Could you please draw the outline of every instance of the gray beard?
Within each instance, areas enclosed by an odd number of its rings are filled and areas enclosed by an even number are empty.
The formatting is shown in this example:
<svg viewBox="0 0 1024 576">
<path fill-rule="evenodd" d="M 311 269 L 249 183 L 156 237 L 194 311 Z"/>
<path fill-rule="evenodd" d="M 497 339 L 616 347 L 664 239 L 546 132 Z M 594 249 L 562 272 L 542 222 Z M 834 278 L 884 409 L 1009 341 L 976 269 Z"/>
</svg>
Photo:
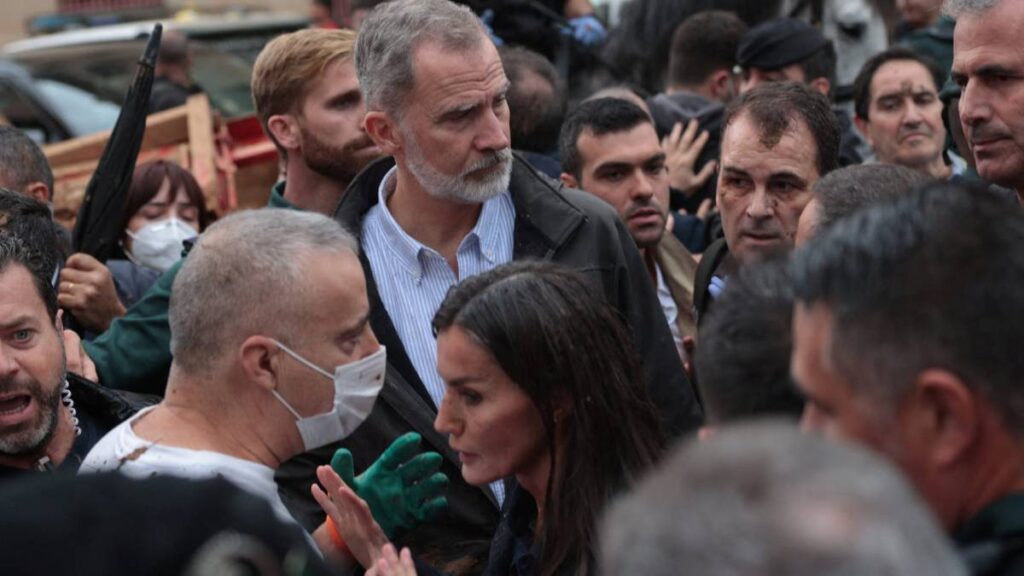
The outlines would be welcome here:
<svg viewBox="0 0 1024 576">
<path fill-rule="evenodd" d="M 408 170 L 428 194 L 433 197 L 468 204 L 482 203 L 506 191 L 510 181 L 512 165 L 512 155 L 510 147 L 496 151 L 468 168 L 458 175 L 452 176 L 442 174 L 427 162 L 415 138 L 410 134 L 404 134 L 407 145 L 406 161 Z M 492 167 L 500 164 L 500 170 L 484 179 L 476 181 L 468 180 L 467 175 L 475 171 Z"/>
</svg>

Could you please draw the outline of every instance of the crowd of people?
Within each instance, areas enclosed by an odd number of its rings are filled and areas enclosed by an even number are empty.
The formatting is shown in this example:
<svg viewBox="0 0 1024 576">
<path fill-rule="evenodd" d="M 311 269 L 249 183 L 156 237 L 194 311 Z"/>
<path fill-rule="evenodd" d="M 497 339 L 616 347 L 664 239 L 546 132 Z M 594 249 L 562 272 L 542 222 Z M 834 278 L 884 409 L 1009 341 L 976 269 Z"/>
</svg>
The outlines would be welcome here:
<svg viewBox="0 0 1024 576">
<path fill-rule="evenodd" d="M 635 23 L 666 14 L 667 1 L 634 0 L 619 28 L 607 29 L 586 0 L 517 2 L 357 1 L 358 31 L 325 24 L 268 41 L 254 64 L 251 88 L 259 120 L 281 157 L 281 176 L 263 209 L 213 215 L 194 176 L 170 161 L 139 164 L 118 221 L 117 256 L 103 261 L 81 250 L 51 213 L 54 177 L 40 148 L 15 128 L 0 126 L 0 498 L 4 573 L 152 574 L 593 574 L 998 576 L 1024 573 L 1024 242 L 1024 59 L 1014 37 L 1024 25 L 1024 6 L 1010 0 L 900 0 L 892 47 L 872 48 L 844 81 L 836 48 L 863 37 L 884 3 L 812 3 L 812 20 L 782 15 L 781 2 L 681 2 L 655 39 L 663 51 L 616 75 Z M 562 38 L 516 36 L 539 17 Z M 175 38 L 166 61 L 187 61 L 187 45 Z M 318 2 L 318 21 L 330 23 L 329 3 Z"/>
</svg>

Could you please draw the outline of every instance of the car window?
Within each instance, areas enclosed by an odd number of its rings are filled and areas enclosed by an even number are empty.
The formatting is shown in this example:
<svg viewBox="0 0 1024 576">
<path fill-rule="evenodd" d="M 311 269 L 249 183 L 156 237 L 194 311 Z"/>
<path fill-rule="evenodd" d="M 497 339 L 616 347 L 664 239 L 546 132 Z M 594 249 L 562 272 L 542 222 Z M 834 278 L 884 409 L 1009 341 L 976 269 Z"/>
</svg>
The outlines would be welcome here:
<svg viewBox="0 0 1024 576">
<path fill-rule="evenodd" d="M 54 109 L 77 136 L 112 128 L 125 94 L 135 74 L 138 59 L 144 49 L 144 41 L 107 43 L 41 50 L 17 54 L 13 57 L 29 72 L 53 105 Z M 193 59 L 192 78 L 209 97 L 213 107 L 227 118 L 254 113 L 250 87 L 251 64 L 240 58 L 197 41 L 192 43 Z"/>
<path fill-rule="evenodd" d="M 120 105 L 109 101 L 102 100 L 94 94 L 74 86 L 53 79 L 39 78 L 35 83 L 37 89 L 50 103 L 51 107 L 59 109 L 65 123 L 72 132 L 77 135 L 84 135 L 111 129 L 117 120 L 120 110 Z"/>
<path fill-rule="evenodd" d="M 61 140 L 61 136 L 51 120 L 45 117 L 45 113 L 29 98 L 14 86 L 4 80 L 0 80 L 0 120 L 21 130 L 38 144 L 43 145 Z"/>
</svg>

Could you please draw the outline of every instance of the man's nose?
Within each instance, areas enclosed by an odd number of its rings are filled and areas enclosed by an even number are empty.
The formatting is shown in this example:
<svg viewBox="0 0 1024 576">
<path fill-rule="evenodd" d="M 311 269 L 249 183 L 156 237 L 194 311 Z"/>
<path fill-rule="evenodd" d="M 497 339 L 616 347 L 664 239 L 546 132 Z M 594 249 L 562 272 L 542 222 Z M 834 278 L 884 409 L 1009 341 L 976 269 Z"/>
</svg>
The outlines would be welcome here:
<svg viewBox="0 0 1024 576">
<path fill-rule="evenodd" d="M 654 184 L 649 176 L 640 169 L 636 175 L 634 184 L 631 191 L 631 198 L 639 200 L 646 200 L 652 197 L 655 189 Z"/>
<path fill-rule="evenodd" d="M 984 88 L 977 83 L 968 81 L 962 88 L 959 103 L 959 111 L 961 123 L 965 128 L 986 121 L 990 114 L 989 108 L 984 90 Z"/>
<path fill-rule="evenodd" d="M 18 365 L 10 351 L 5 345 L 0 344 L 0 377 L 7 377 L 17 373 Z"/>
<path fill-rule="evenodd" d="M 508 135 L 509 129 L 507 117 L 500 115 L 493 110 L 489 110 L 485 113 L 485 117 L 482 121 L 482 126 L 475 143 L 478 150 L 487 151 L 503 150 L 510 146 L 510 140 Z"/>
<path fill-rule="evenodd" d="M 767 192 L 764 188 L 758 188 L 753 194 L 751 198 L 746 211 L 748 216 L 754 219 L 764 219 L 772 216 L 773 212 L 773 204 L 772 200 Z"/>
</svg>

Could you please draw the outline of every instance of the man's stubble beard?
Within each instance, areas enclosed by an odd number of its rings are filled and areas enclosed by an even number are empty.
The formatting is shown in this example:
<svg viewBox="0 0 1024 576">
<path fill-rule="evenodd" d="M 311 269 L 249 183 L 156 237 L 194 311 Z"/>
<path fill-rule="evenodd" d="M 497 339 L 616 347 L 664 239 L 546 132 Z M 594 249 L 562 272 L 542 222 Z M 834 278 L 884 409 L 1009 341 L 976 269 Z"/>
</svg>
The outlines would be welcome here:
<svg viewBox="0 0 1024 576">
<path fill-rule="evenodd" d="M 0 437 L 0 455 L 20 457 L 21 456 L 40 454 L 50 442 L 59 422 L 61 403 L 61 394 L 65 384 L 64 372 L 62 369 L 60 379 L 53 388 L 53 392 L 48 395 L 44 395 L 41 385 L 33 379 L 26 385 L 16 385 L 8 380 L 0 380 L 0 392 L 5 392 L 9 390 L 23 390 L 30 394 L 39 407 L 39 423 L 29 429 L 17 432 L 13 435 Z"/>
</svg>

